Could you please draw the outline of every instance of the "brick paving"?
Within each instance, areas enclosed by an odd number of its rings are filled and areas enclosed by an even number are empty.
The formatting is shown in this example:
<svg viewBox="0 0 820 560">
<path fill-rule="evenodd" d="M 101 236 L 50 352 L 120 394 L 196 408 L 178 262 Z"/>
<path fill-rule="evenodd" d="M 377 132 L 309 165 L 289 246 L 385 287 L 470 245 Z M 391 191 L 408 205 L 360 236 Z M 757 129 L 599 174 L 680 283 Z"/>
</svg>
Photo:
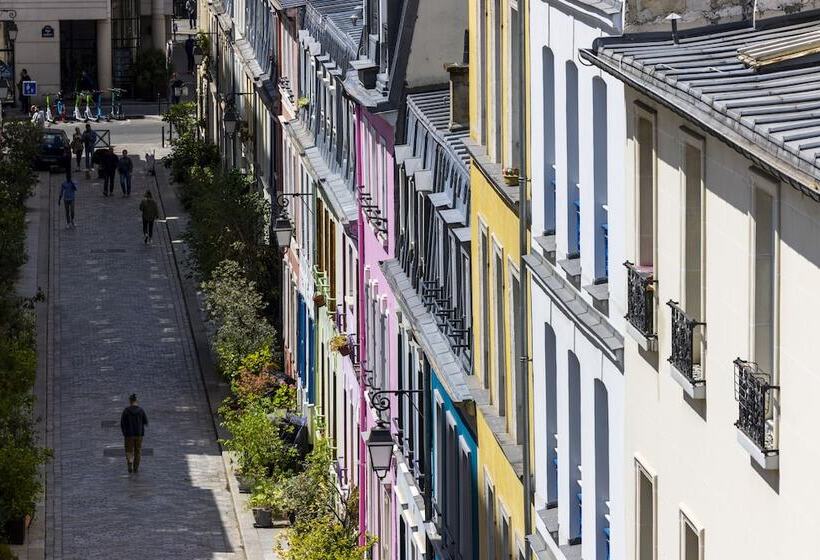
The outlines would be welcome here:
<svg viewBox="0 0 820 560">
<path fill-rule="evenodd" d="M 103 198 L 101 181 L 80 176 L 75 229 L 66 231 L 62 209 L 56 209 L 56 189 L 62 177 L 52 176 L 51 195 L 52 291 L 54 347 L 52 424 L 55 454 L 50 498 L 54 505 L 46 521 L 47 557 L 66 560 L 127 559 L 244 559 L 235 514 L 199 368 L 165 223 L 157 222 L 152 246 L 143 245 L 138 204 L 149 180 L 136 162 L 132 198 L 120 198 L 118 183 L 113 198 Z M 130 393 L 136 392 L 149 418 L 140 473 L 127 474 L 118 419 Z"/>
</svg>

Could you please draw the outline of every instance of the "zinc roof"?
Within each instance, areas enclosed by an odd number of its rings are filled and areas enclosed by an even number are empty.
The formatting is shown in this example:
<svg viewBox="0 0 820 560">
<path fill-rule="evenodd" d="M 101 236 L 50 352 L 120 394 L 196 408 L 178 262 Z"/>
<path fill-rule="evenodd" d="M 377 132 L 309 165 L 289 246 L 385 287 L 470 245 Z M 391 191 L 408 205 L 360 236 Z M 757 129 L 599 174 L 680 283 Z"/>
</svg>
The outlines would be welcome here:
<svg viewBox="0 0 820 560">
<path fill-rule="evenodd" d="M 794 17 L 780 18 L 759 22 L 756 28 L 738 25 L 708 28 L 681 33 L 677 45 L 669 34 L 634 34 L 596 40 L 592 49 L 583 51 L 582 56 L 625 82 L 733 144 L 769 171 L 798 182 L 816 193 L 820 190 L 820 56 L 809 54 L 756 70 L 741 62 L 738 50 L 763 45 L 772 41 L 800 41 L 802 37 L 820 31 L 820 12 Z"/>
<path fill-rule="evenodd" d="M 440 142 L 446 146 L 455 159 L 461 163 L 465 170 L 469 168 L 470 156 L 464 144 L 464 140 L 469 137 L 469 129 L 465 128 L 453 131 L 449 130 L 450 90 L 446 89 L 431 92 L 408 94 L 407 101 L 409 110 L 415 113 L 421 122 L 439 138 Z"/>
</svg>

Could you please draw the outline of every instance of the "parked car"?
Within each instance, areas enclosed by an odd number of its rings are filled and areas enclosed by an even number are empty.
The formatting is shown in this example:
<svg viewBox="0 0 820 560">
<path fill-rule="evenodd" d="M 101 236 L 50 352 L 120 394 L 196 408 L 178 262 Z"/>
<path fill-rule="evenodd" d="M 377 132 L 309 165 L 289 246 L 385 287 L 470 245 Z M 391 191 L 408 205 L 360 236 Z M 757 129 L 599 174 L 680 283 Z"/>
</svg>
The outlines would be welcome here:
<svg viewBox="0 0 820 560">
<path fill-rule="evenodd" d="M 35 160 L 35 167 L 40 168 L 48 168 L 54 166 L 65 168 L 66 163 L 70 164 L 70 143 L 67 135 L 64 130 L 47 128 L 43 130 L 42 137 Z"/>
</svg>

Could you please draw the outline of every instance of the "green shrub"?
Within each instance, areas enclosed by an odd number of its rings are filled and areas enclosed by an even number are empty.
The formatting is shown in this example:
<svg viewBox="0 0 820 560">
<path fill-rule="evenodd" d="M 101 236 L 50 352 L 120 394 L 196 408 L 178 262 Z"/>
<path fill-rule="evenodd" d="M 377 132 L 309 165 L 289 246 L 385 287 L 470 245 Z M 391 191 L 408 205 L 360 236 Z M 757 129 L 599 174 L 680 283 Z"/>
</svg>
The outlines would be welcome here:
<svg viewBox="0 0 820 560">
<path fill-rule="evenodd" d="M 299 469 L 299 458 L 297 448 L 287 441 L 285 436 L 292 435 L 291 428 L 282 426 L 268 417 L 268 413 L 260 403 L 253 403 L 247 409 L 227 413 L 222 424 L 231 433 L 231 439 L 221 441 L 225 448 L 236 453 L 241 474 L 259 480 L 265 477 L 272 477 L 275 481 L 290 476 Z"/>
<path fill-rule="evenodd" d="M 220 369 L 228 379 L 232 379 L 237 375 L 243 360 L 252 353 L 271 349 L 276 331 L 262 316 L 264 305 L 260 294 L 256 291 L 254 283 L 247 280 L 240 266 L 235 261 L 224 261 L 214 270 L 213 279 L 202 284 L 207 296 L 207 311 L 216 324 L 217 330 L 213 341 Z"/>
</svg>

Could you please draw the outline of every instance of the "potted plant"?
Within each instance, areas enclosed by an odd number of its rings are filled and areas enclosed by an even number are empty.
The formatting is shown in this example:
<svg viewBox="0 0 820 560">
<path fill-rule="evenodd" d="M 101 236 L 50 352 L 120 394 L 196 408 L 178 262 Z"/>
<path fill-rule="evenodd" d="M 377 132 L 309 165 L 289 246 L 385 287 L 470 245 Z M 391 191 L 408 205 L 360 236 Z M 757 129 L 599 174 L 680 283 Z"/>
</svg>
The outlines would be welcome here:
<svg viewBox="0 0 820 560">
<path fill-rule="evenodd" d="M 502 173 L 506 186 L 516 186 L 519 184 L 520 172 L 519 168 L 504 168 Z"/>
<path fill-rule="evenodd" d="M 340 353 L 343 357 L 349 355 L 351 350 L 350 346 L 350 342 L 349 338 L 347 334 L 340 334 L 331 338 L 330 343 L 330 347 L 331 351 Z"/>
<path fill-rule="evenodd" d="M 258 482 L 255 486 L 251 496 L 248 501 L 248 506 L 252 509 L 256 528 L 269 528 L 273 526 L 274 513 L 280 514 L 278 506 L 280 499 L 280 493 L 272 478 L 265 478 Z M 276 515 L 277 518 L 282 515 Z"/>
</svg>

